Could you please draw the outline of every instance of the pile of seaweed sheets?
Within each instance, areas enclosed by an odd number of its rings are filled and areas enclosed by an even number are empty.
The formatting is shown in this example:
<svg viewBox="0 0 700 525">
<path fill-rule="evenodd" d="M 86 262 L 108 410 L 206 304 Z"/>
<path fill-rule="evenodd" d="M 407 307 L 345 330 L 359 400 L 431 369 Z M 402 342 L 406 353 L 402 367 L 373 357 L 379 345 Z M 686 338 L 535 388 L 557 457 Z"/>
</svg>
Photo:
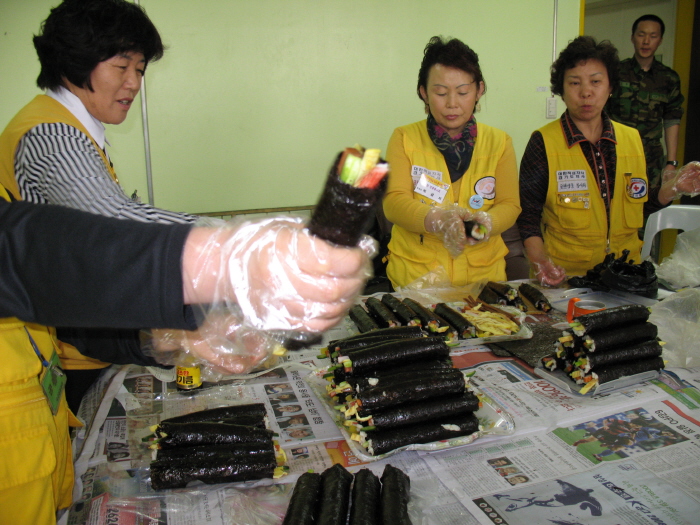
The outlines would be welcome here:
<svg viewBox="0 0 700 525">
<path fill-rule="evenodd" d="M 469 380 L 461 370 L 454 368 L 449 353 L 449 347 L 442 336 L 427 336 L 420 326 L 386 328 L 329 342 L 327 351 L 332 363 L 326 375 L 329 382 L 326 388 L 332 406 L 344 416 L 338 418 L 343 421 L 353 440 L 359 442 L 371 456 L 378 456 L 409 445 L 429 443 L 474 434 L 479 428 L 479 421 L 474 412 L 479 409 L 479 398 L 470 390 Z"/>
<path fill-rule="evenodd" d="M 464 309 L 458 310 L 445 303 L 438 303 L 432 309 L 411 298 L 400 299 L 393 295 L 386 293 L 379 298 L 371 296 L 364 301 L 364 307 L 358 303 L 349 310 L 349 317 L 355 324 L 360 333 L 374 332 L 378 329 L 404 326 L 408 327 L 416 326 L 435 336 L 441 336 L 447 343 L 457 343 L 459 340 L 497 335 L 510 335 L 518 332 L 520 328 L 518 321 L 513 315 L 479 300 L 467 296 Z"/>
<path fill-rule="evenodd" d="M 645 305 L 629 304 L 583 315 L 574 318 L 570 329 L 566 330 L 556 343 L 554 353 L 541 359 L 543 366 L 550 371 L 561 370 L 580 387 L 579 393 L 586 394 L 597 386 L 624 377 L 664 368 L 664 362 L 662 358 L 662 343 L 657 339 L 657 326 L 648 321 L 650 311 Z"/>
<path fill-rule="evenodd" d="M 282 525 L 306 525 L 312 523 L 320 525 L 375 525 L 379 524 L 406 525 L 411 524 L 408 512 L 408 504 L 410 496 L 410 477 L 401 470 L 390 464 L 386 464 L 380 480 L 370 469 L 361 469 L 353 476 L 342 465 L 337 464 L 320 474 L 309 472 L 302 474 L 296 482 L 284 520 Z"/>
<path fill-rule="evenodd" d="M 269 429 L 265 405 L 261 403 L 249 403 L 215 408 L 166 419 L 153 427 L 154 438 L 149 446 L 155 451 L 155 458 L 150 465 L 151 486 L 155 490 L 185 487 L 188 482 L 198 480 L 208 484 L 245 481 L 281 477 L 286 471 L 284 454 L 273 438 L 275 434 Z"/>
</svg>

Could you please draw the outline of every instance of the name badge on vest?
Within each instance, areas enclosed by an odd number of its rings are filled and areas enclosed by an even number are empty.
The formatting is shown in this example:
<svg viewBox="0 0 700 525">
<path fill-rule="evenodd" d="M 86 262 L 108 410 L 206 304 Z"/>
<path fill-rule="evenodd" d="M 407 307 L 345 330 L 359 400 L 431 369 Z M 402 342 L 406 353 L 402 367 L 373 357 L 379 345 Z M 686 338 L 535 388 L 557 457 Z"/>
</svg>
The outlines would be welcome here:
<svg viewBox="0 0 700 525">
<path fill-rule="evenodd" d="M 54 417 L 56 415 L 62 398 L 62 395 L 67 379 L 61 367 L 59 358 L 54 347 L 51 357 L 47 362 L 30 333 L 25 326 L 25 330 L 31 345 L 42 365 L 42 371 L 39 378 L 41 386 Z"/>
<path fill-rule="evenodd" d="M 414 192 L 427 197 L 435 202 L 442 203 L 445 198 L 450 185 L 442 182 L 426 174 L 422 174 L 416 185 L 415 184 Z"/>
<path fill-rule="evenodd" d="M 588 190 L 586 174 L 585 170 L 564 170 L 556 172 L 558 192 L 584 191 Z"/>
<path fill-rule="evenodd" d="M 411 175 L 414 189 L 416 187 L 419 181 L 421 176 L 424 174 L 435 179 L 439 181 L 443 180 L 442 172 L 434 170 L 429 170 L 426 168 L 421 166 L 413 165 L 411 171 Z"/>
<path fill-rule="evenodd" d="M 64 387 L 67 379 L 61 367 L 59 357 L 54 349 L 48 365 L 43 371 L 40 379 L 41 385 L 53 414 L 56 415 L 59 407 Z"/>
</svg>

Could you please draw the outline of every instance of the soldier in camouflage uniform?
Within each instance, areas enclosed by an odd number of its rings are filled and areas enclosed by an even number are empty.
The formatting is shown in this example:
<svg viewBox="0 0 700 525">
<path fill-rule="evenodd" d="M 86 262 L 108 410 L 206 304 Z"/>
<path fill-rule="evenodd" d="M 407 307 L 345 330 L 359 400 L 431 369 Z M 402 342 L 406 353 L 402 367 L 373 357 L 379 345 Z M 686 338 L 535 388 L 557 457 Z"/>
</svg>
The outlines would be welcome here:
<svg viewBox="0 0 700 525">
<path fill-rule="evenodd" d="M 660 185 L 662 174 L 667 167 L 672 171 L 678 164 L 676 157 L 680 120 L 683 114 L 682 105 L 684 98 L 680 91 L 680 79 L 676 72 L 655 59 L 654 54 L 661 42 L 665 28 L 663 21 L 655 15 L 645 15 L 634 21 L 631 39 L 635 49 L 634 57 L 621 61 L 619 86 L 612 94 L 606 109 L 612 119 L 635 128 L 640 132 L 646 157 L 649 188 Z M 664 136 L 667 154 L 665 157 L 661 141 Z"/>
</svg>

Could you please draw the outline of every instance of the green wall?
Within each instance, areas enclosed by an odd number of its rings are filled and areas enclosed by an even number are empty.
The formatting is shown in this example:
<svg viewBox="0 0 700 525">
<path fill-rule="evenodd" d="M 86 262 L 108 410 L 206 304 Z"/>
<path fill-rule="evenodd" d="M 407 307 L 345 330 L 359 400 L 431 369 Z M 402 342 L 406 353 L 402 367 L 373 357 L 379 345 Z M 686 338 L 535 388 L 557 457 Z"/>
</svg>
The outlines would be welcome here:
<svg viewBox="0 0 700 525">
<path fill-rule="evenodd" d="M 169 48 L 162 60 L 150 65 L 146 77 L 155 205 L 189 213 L 307 205 L 315 203 L 330 162 L 338 150 L 355 143 L 384 149 L 393 128 L 424 118 L 423 106 L 414 92 L 424 44 L 435 34 L 460 38 L 478 52 L 487 87 L 477 119 L 507 131 L 512 137 L 519 158 L 532 131 L 545 123 L 545 100 L 549 93 L 549 68 L 552 58 L 554 0 L 433 0 L 357 0 L 351 3 L 333 0 L 189 0 L 141 0 Z M 0 109 L 0 127 L 37 92 L 35 81 L 39 67 L 30 39 L 57 0 L 0 0 L 0 89 L 4 97 Z M 140 107 L 135 104 L 125 124 L 107 127 L 111 153 L 123 188 L 147 196 L 147 189 Z M 578 33 L 580 0 L 558 0 L 558 50 Z"/>
</svg>

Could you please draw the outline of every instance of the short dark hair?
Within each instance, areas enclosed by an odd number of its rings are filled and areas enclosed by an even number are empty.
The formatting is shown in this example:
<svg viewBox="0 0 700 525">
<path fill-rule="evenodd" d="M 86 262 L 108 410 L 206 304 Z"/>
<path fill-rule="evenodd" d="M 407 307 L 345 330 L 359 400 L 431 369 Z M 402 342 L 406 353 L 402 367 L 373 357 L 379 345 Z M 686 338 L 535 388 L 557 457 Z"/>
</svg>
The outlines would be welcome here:
<svg viewBox="0 0 700 525">
<path fill-rule="evenodd" d="M 42 24 L 40 33 L 32 38 L 40 61 L 41 70 L 37 80 L 38 87 L 44 89 L 55 89 L 64 84 L 64 78 L 79 87 L 86 87 L 91 90 L 90 74 L 99 63 L 123 52 L 139 52 L 144 55 L 146 63 L 160 59 L 165 51 L 159 34 L 143 8 L 125 0 L 64 0 L 61 4 L 51 10 L 49 16 Z"/>
<path fill-rule="evenodd" d="M 606 68 L 610 85 L 613 90 L 617 87 L 619 80 L 619 58 L 617 49 L 609 40 L 598 42 L 591 36 L 580 36 L 570 42 L 566 48 L 561 51 L 556 61 L 552 64 L 550 80 L 552 94 L 563 96 L 564 75 L 566 71 L 575 67 L 582 62 L 593 59 L 602 62 Z"/>
<path fill-rule="evenodd" d="M 644 21 L 651 21 L 656 22 L 660 25 L 661 33 L 662 38 L 665 31 L 665 25 L 662 19 L 656 15 L 650 14 L 640 16 L 633 24 L 632 29 L 632 35 L 636 32 L 638 24 Z"/>
<path fill-rule="evenodd" d="M 441 36 L 435 36 L 430 39 L 424 50 L 424 55 L 419 72 L 418 77 L 417 91 L 419 98 L 423 101 L 420 91 L 421 86 L 426 90 L 429 72 L 432 66 L 439 64 L 449 67 L 460 69 L 471 75 L 475 81 L 479 84 L 484 81 L 482 73 L 479 65 L 478 56 L 470 47 L 459 40 L 455 38 L 446 41 Z"/>
</svg>

